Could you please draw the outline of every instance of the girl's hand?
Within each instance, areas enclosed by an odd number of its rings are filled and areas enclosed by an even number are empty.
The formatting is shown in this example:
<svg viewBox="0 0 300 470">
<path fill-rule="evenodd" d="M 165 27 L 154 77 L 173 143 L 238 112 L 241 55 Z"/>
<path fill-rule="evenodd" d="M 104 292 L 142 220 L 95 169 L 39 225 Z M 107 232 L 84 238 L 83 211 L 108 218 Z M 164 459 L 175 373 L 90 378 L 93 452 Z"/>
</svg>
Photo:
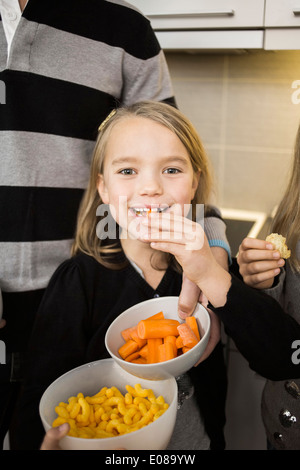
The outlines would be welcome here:
<svg viewBox="0 0 300 470">
<path fill-rule="evenodd" d="M 273 285 L 274 277 L 280 273 L 280 267 L 284 266 L 285 262 L 280 256 L 279 252 L 274 249 L 273 245 L 266 241 L 252 238 L 245 238 L 239 248 L 239 252 L 237 257 L 237 261 L 239 265 L 239 269 L 245 283 L 252 287 L 263 289 L 269 288 Z"/>
<path fill-rule="evenodd" d="M 181 266 L 186 277 L 201 288 L 201 283 L 212 263 L 216 263 L 203 230 L 200 224 L 196 223 L 185 217 L 170 212 L 160 214 L 152 213 L 141 223 L 147 226 L 146 234 L 143 236 L 144 241 L 149 241 L 154 249 L 173 254 Z"/>
</svg>

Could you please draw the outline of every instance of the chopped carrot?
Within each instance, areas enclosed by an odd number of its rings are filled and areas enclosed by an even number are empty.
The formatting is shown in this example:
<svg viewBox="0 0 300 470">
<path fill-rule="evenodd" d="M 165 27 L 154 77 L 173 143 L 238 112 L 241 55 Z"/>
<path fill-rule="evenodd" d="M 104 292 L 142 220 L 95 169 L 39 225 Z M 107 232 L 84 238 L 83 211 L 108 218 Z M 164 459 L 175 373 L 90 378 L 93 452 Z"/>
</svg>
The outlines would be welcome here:
<svg viewBox="0 0 300 470">
<path fill-rule="evenodd" d="M 184 346 L 182 349 L 182 352 L 185 353 L 191 350 L 193 348 L 187 347 Z"/>
<path fill-rule="evenodd" d="M 151 316 L 147 318 L 147 320 L 154 319 L 164 319 L 164 315 L 162 311 L 158 312 L 158 313 Z"/>
<path fill-rule="evenodd" d="M 175 358 L 173 346 L 171 342 L 165 342 L 158 346 L 158 362 L 162 362 Z"/>
<path fill-rule="evenodd" d="M 190 317 L 186 317 L 186 323 L 192 330 L 195 334 L 199 342 L 200 340 L 200 334 L 198 326 L 197 319 L 193 316 L 188 316 Z"/>
<path fill-rule="evenodd" d="M 171 335 L 178 335 L 177 328 L 180 324 L 177 320 L 164 319 L 162 320 L 141 320 L 138 324 L 138 333 L 139 337 L 144 339 L 155 338 L 162 338 Z"/>
<path fill-rule="evenodd" d="M 147 358 L 148 352 L 148 344 L 146 344 L 146 345 L 142 347 L 139 351 L 139 355 L 144 358 Z"/>
<path fill-rule="evenodd" d="M 123 360 L 124 359 L 131 354 L 137 351 L 138 349 L 138 344 L 134 341 L 131 339 L 130 339 L 120 347 L 118 351 Z"/>
<path fill-rule="evenodd" d="M 141 348 L 146 345 L 147 342 L 146 339 L 141 339 L 138 334 L 137 327 L 137 326 L 131 331 L 130 335 L 131 339 L 138 343 L 139 348 Z"/>
<path fill-rule="evenodd" d="M 125 343 L 119 349 L 119 353 L 123 360 L 134 363 L 148 364 L 166 361 L 185 353 L 190 350 L 200 341 L 201 337 L 196 318 L 192 316 L 186 318 L 185 324 L 173 319 L 166 319 L 161 311 L 141 321 L 137 325 L 124 329 L 121 333 Z"/>
<path fill-rule="evenodd" d="M 164 338 L 164 343 L 169 342 L 172 344 L 173 349 L 174 353 L 174 357 L 176 357 L 177 353 L 176 338 L 176 336 L 172 335 L 173 336 L 169 335 Z"/>
<path fill-rule="evenodd" d="M 140 355 L 139 351 L 137 351 L 131 354 L 126 357 L 125 356 L 125 361 L 127 362 L 131 362 L 136 359 L 140 357 Z"/>
<path fill-rule="evenodd" d="M 186 323 L 181 323 L 177 328 L 178 331 L 180 336 L 182 337 L 183 345 L 190 348 L 194 346 L 199 342 L 195 334 L 191 329 Z"/>
<path fill-rule="evenodd" d="M 149 364 L 158 362 L 158 348 L 161 343 L 162 345 L 162 338 L 151 338 L 147 340 L 148 350 L 147 363 Z"/>
<path fill-rule="evenodd" d="M 183 342 L 181 337 L 180 335 L 176 337 L 176 345 L 177 349 L 181 349 L 183 346 Z"/>
<path fill-rule="evenodd" d="M 130 337 L 132 331 L 137 327 L 135 325 L 134 327 L 130 327 L 122 331 L 121 334 L 124 340 L 125 341 L 129 341 L 127 340 L 131 339 L 131 335 Z"/>
<path fill-rule="evenodd" d="M 140 357 L 136 359 L 133 359 L 131 362 L 138 364 L 147 364 L 147 360 L 145 358 L 141 357 Z"/>
<path fill-rule="evenodd" d="M 121 333 L 122 337 L 123 337 L 124 341 L 128 341 L 130 339 L 134 339 L 131 337 L 131 333 L 134 333 L 132 332 L 137 331 L 137 325 L 124 329 Z M 164 315 L 162 311 L 161 311 L 146 319 L 164 319 Z"/>
</svg>

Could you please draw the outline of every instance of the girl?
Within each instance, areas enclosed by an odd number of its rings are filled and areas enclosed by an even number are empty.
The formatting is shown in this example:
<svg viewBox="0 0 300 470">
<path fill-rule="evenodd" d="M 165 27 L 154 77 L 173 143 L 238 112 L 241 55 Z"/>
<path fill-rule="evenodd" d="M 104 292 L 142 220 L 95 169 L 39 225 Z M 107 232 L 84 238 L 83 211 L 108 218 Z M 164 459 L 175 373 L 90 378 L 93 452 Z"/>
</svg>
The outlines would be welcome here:
<svg viewBox="0 0 300 470">
<path fill-rule="evenodd" d="M 245 283 L 257 289 L 265 289 L 268 294 L 278 301 L 286 314 L 285 323 L 278 325 L 275 317 L 272 322 L 272 329 L 278 328 L 281 338 L 278 338 L 277 348 L 282 354 L 281 364 L 284 364 L 283 359 L 288 354 L 285 374 L 280 377 L 275 373 L 271 378 L 288 379 L 300 378 L 300 237 L 300 126 L 296 138 L 293 164 L 290 179 L 285 193 L 274 218 L 271 231 L 283 235 L 287 240 L 287 244 L 291 251 L 291 257 L 286 261 L 280 258 L 279 252 L 274 249 L 273 245 L 262 240 L 248 238 L 243 241 L 239 250 L 238 261 L 241 274 Z M 262 414 L 268 439 L 272 446 L 279 449 L 300 449 L 300 380 L 280 380 L 276 381 L 268 381 L 265 387 L 262 399 Z M 285 337 L 290 328 L 293 330 L 288 342 L 285 342 Z M 271 363 L 268 371 L 272 370 Z"/>
<path fill-rule="evenodd" d="M 113 112 L 101 126 L 94 153 L 89 184 L 79 212 L 77 232 L 73 249 L 73 257 L 62 264 L 52 278 L 42 302 L 31 341 L 31 360 L 19 415 L 23 421 L 19 423 L 20 441 L 26 442 L 27 435 L 35 449 L 39 447 L 43 433 L 38 415 L 38 402 L 45 388 L 61 374 L 81 364 L 107 357 L 104 340 L 107 328 L 120 313 L 134 304 L 153 297 L 180 294 L 183 265 L 191 282 L 197 281 L 198 261 L 194 263 L 193 254 L 199 251 L 203 241 L 201 226 L 186 217 L 189 209 L 196 214 L 197 204 L 207 203 L 211 188 L 211 180 L 207 158 L 199 138 L 191 124 L 179 111 L 167 104 L 144 102 L 125 109 L 121 108 Z M 179 396 L 178 423 L 168 449 L 224 449 L 223 427 L 225 422 L 224 412 L 226 389 L 226 374 L 220 341 L 209 357 L 197 367 L 178 378 Z M 147 223 L 149 210 L 163 223 L 163 236 L 168 236 L 174 241 L 182 238 L 180 249 L 182 256 L 165 251 L 159 246 L 151 246 L 149 236 L 154 235 L 159 224 L 153 216 L 153 226 Z"/>
</svg>

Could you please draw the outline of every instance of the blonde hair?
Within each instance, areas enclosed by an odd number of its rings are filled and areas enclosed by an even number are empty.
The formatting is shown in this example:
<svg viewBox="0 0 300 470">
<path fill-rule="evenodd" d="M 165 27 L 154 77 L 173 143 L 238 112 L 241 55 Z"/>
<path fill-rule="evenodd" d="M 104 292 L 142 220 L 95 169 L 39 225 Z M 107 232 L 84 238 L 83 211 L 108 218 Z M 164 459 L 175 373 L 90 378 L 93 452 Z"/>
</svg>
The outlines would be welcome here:
<svg viewBox="0 0 300 470">
<path fill-rule="evenodd" d="M 288 246 L 291 251 L 291 256 L 288 260 L 293 270 L 300 272 L 300 261 L 297 257 L 296 247 L 297 243 L 300 239 L 300 126 L 299 126 L 295 142 L 294 157 L 289 181 L 283 197 L 277 209 L 272 225 L 272 232 L 276 232 L 286 237 Z"/>
<path fill-rule="evenodd" d="M 81 251 L 92 256 L 103 265 L 117 269 L 125 264 L 115 261 L 117 252 L 121 252 L 119 240 L 100 240 L 97 235 L 96 228 L 100 218 L 95 216 L 97 209 L 102 202 L 97 189 L 98 175 L 104 173 L 106 150 L 111 131 L 120 121 L 134 117 L 140 117 L 152 120 L 163 125 L 175 133 L 184 145 L 190 157 L 193 170 L 195 174 L 201 170 L 198 186 L 191 206 L 195 210 L 197 204 L 207 204 L 212 188 L 212 181 L 208 158 L 200 139 L 193 125 L 179 110 L 165 103 L 148 101 L 144 101 L 128 107 L 122 107 L 113 111 L 101 125 L 94 150 L 90 173 L 90 179 L 79 209 L 75 239 L 72 249 L 72 256 Z"/>
</svg>

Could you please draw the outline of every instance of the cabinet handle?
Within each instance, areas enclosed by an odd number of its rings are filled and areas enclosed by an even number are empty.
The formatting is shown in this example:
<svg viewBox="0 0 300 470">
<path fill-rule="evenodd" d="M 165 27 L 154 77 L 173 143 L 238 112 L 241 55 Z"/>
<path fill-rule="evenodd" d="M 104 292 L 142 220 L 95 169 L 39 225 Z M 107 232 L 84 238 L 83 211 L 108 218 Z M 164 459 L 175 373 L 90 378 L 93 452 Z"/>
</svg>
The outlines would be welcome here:
<svg viewBox="0 0 300 470">
<path fill-rule="evenodd" d="M 293 12 L 295 16 L 300 16 L 300 9 L 294 9 Z"/>
<path fill-rule="evenodd" d="M 162 13 L 158 13 L 150 14 L 144 13 L 150 18 L 175 18 L 179 17 L 184 18 L 195 18 L 200 17 L 198 18 L 217 17 L 230 17 L 235 15 L 235 11 L 233 9 L 229 9 L 229 10 L 204 11 L 194 12 L 184 13 L 186 12 L 178 12 Z M 299 9 L 299 13 L 300 15 L 300 11 Z"/>
</svg>

